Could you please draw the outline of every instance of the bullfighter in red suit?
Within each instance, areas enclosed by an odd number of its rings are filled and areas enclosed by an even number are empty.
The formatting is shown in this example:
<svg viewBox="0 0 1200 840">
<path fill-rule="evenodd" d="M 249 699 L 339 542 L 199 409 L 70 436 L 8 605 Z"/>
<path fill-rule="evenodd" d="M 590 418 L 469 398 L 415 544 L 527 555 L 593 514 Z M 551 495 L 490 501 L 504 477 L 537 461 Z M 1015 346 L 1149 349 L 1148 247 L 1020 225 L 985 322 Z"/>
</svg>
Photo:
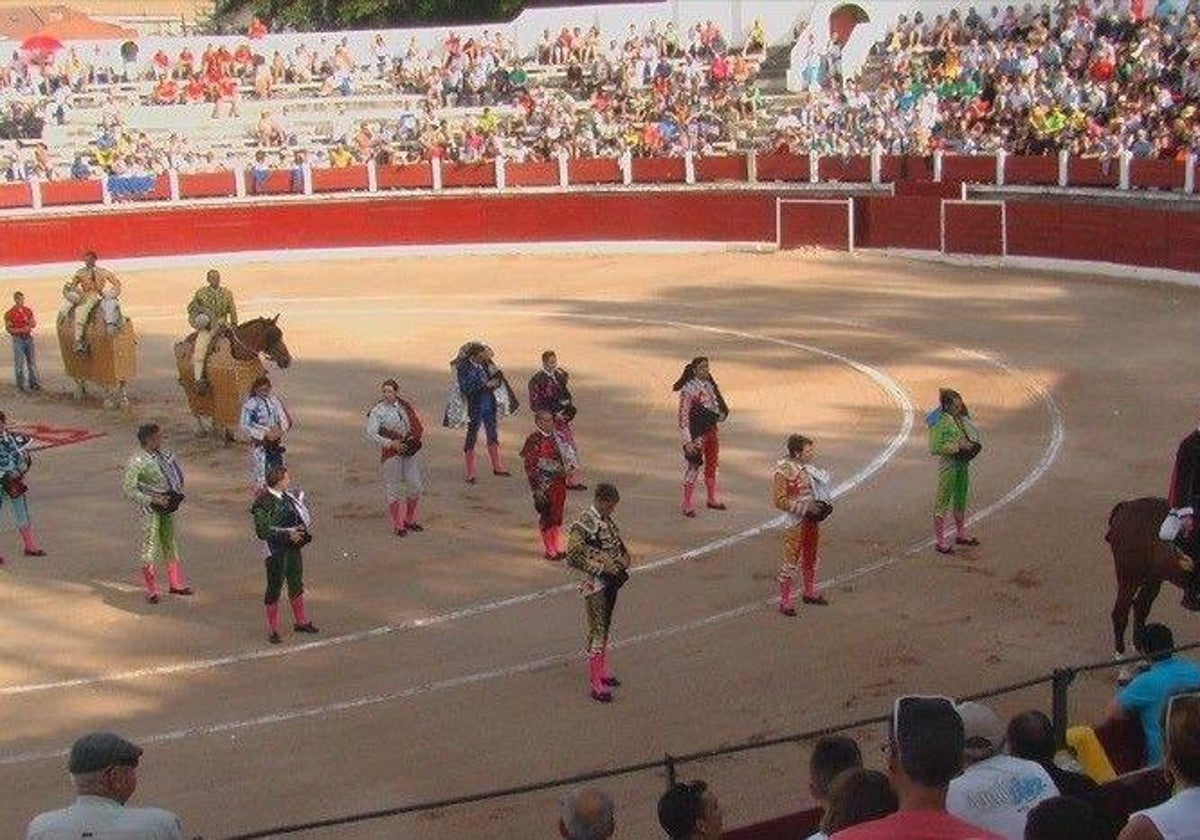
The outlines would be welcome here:
<svg viewBox="0 0 1200 840">
<path fill-rule="evenodd" d="M 539 513 L 539 528 L 547 560 L 561 560 L 565 555 L 562 528 L 567 489 L 567 478 L 574 464 L 574 457 L 569 445 L 555 427 L 553 415 L 547 411 L 538 411 L 535 416 L 537 431 L 528 436 L 521 451 L 525 470 L 533 494 L 535 510 Z"/>
<path fill-rule="evenodd" d="M 717 424 L 725 420 L 729 412 L 719 388 L 710 373 L 708 357 L 697 357 L 685 367 L 672 389 L 679 394 L 678 424 L 683 440 L 683 452 L 686 463 L 683 485 L 682 514 L 687 517 L 696 516 L 693 502 L 694 486 L 701 466 L 704 466 L 704 478 L 707 494 L 707 508 L 725 511 L 726 505 L 720 501 L 718 484 L 719 446 Z"/>
<path fill-rule="evenodd" d="M 578 412 L 568 386 L 569 372 L 558 366 L 556 353 L 552 350 L 542 352 L 542 368 L 531 378 L 528 386 L 530 407 L 534 412 L 545 411 L 552 413 L 556 432 L 569 443 L 576 456 L 576 467 L 567 477 L 567 489 L 572 490 L 584 490 L 588 487 L 579 480 L 580 466 L 578 462 L 578 448 L 570 425 Z"/>
<path fill-rule="evenodd" d="M 1179 548 L 1192 559 L 1193 565 L 1181 606 L 1194 611 L 1200 611 L 1200 534 L 1195 525 L 1196 509 L 1200 504 L 1200 429 L 1195 429 L 1182 440 L 1178 448 L 1168 494 L 1168 502 L 1173 513 L 1178 517 L 1181 527 L 1175 541 Z"/>
</svg>

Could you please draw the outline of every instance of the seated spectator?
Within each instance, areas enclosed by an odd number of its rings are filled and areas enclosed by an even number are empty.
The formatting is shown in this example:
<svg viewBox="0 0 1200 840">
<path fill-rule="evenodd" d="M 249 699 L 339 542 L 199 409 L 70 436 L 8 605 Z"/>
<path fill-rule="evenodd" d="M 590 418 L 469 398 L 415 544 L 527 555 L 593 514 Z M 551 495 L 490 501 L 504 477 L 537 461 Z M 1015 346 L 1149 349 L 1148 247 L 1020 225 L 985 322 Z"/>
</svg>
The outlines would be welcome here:
<svg viewBox="0 0 1200 840">
<path fill-rule="evenodd" d="M 43 813 L 31 821 L 26 836 L 27 840 L 77 840 L 82 837 L 110 837 L 151 838 L 155 840 L 183 840 L 181 821 L 175 814 L 156 808 L 137 808 L 125 807 L 137 787 L 137 768 L 143 750 L 120 736 L 110 733 L 91 733 L 80 738 L 73 744 L 69 757 L 68 768 L 78 795 L 76 801 L 65 809 Z"/>
<path fill-rule="evenodd" d="M 1034 762 L 1001 753 L 1005 738 L 1005 725 L 991 709 L 981 703 L 965 702 L 956 707 L 964 724 L 964 769 L 962 775 L 950 783 L 946 806 L 947 810 L 970 824 L 986 829 L 1010 840 L 1022 840 L 1028 812 L 1040 802 L 1058 795 L 1058 791 L 1047 772 Z"/>
<path fill-rule="evenodd" d="M 834 735 L 818 739 L 810 756 L 809 767 L 809 792 L 816 805 L 827 812 L 829 795 L 834 779 L 844 772 L 862 767 L 862 757 L 858 745 L 851 737 Z M 823 826 L 821 831 L 813 834 L 809 840 L 824 840 L 827 834 Z"/>
<path fill-rule="evenodd" d="M 877 771 L 855 768 L 839 774 L 834 781 L 828 797 L 828 804 L 821 823 L 822 835 L 831 837 L 847 828 L 880 819 L 895 813 L 899 806 L 898 798 L 887 776 Z"/>
<path fill-rule="evenodd" d="M 615 830 L 614 805 L 610 795 L 595 789 L 579 789 L 568 794 L 562 801 L 559 828 L 560 835 L 567 840 L 605 840 L 613 836 Z"/>
<path fill-rule="evenodd" d="M 946 809 L 947 792 L 951 781 L 962 769 L 964 746 L 963 721 L 948 698 L 926 697 L 900 697 L 896 702 L 888 736 L 888 774 L 899 801 L 898 812 L 874 821 L 854 826 L 838 833 L 837 840 L 996 840 L 998 836 L 969 824 L 948 813 Z"/>
<path fill-rule="evenodd" d="M 1173 783 L 1174 794 L 1166 803 L 1134 814 L 1119 836 L 1119 840 L 1198 840 L 1200 836 L 1200 693 L 1176 695 L 1169 703 L 1165 717 L 1166 741 L 1165 771 Z"/>
<path fill-rule="evenodd" d="M 1028 813 L 1023 840 L 1096 840 L 1108 836 L 1093 806 L 1082 800 L 1068 796 L 1056 796 L 1041 802 Z"/>
<path fill-rule="evenodd" d="M 1054 760 L 1056 748 L 1052 722 L 1043 712 L 1032 710 L 1017 715 L 1009 722 L 1006 733 L 1006 739 L 1009 755 L 1038 763 L 1048 774 L 1058 790 L 1065 797 L 1074 797 L 1091 803 L 1099 788 L 1096 782 L 1084 774 L 1067 770 L 1057 765 Z"/>
<path fill-rule="evenodd" d="M 1176 644 L 1171 630 L 1163 624 L 1152 623 L 1146 625 L 1135 640 L 1137 651 L 1149 660 L 1149 667 L 1137 676 L 1117 694 L 1109 709 L 1110 719 L 1137 715 L 1141 724 L 1145 740 L 1147 766 L 1161 765 L 1163 757 L 1163 733 L 1161 724 L 1168 700 L 1173 694 L 1200 689 L 1200 665 L 1171 653 Z"/>
<path fill-rule="evenodd" d="M 694 781 L 686 783 L 675 783 L 660 797 L 658 805 L 658 817 L 661 826 L 671 840 L 718 840 L 722 832 L 722 814 L 719 802 L 703 781 Z"/>
</svg>

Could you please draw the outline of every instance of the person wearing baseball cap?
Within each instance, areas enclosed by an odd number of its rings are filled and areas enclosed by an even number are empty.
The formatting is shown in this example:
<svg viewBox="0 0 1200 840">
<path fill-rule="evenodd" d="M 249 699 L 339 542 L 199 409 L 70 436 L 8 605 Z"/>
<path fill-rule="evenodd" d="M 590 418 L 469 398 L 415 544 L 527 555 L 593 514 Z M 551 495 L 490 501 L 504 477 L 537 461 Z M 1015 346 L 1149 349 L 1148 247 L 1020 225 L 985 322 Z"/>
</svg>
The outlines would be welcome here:
<svg viewBox="0 0 1200 840">
<path fill-rule="evenodd" d="M 143 750 L 123 737 L 110 732 L 97 732 L 85 735 L 76 740 L 70 751 L 68 765 L 78 796 L 73 804 L 63 809 L 40 814 L 30 822 L 25 840 L 77 840 L 81 837 L 136 837 L 140 840 L 183 840 L 182 822 L 174 813 L 158 808 L 137 808 L 125 807 L 137 787 L 137 769 Z"/>
<path fill-rule="evenodd" d="M 977 702 L 958 703 L 956 709 L 964 724 L 964 772 L 950 783 L 946 803 L 947 811 L 966 822 L 1012 840 L 1023 840 L 1028 813 L 1040 802 L 1058 796 L 1059 792 L 1046 770 L 1035 762 L 1005 754 L 1006 725 L 989 707 Z"/>
</svg>

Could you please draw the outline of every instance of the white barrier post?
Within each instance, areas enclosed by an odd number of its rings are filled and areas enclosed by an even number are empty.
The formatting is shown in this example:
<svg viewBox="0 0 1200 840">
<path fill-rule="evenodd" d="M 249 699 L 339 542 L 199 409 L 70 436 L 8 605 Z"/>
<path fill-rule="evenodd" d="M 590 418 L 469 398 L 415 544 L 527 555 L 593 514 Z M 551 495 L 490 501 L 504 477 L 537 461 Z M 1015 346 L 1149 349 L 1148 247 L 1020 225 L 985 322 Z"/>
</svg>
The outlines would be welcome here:
<svg viewBox="0 0 1200 840">
<path fill-rule="evenodd" d="M 627 148 L 622 154 L 620 161 L 620 166 L 622 174 L 622 181 L 624 185 L 628 186 L 633 183 L 632 165 L 632 152 Z"/>
<path fill-rule="evenodd" d="M 235 193 L 238 198 L 243 198 L 247 195 L 245 174 L 245 170 L 239 165 L 233 169 L 235 185 Z"/>
<path fill-rule="evenodd" d="M 378 173 L 376 161 L 373 158 L 368 161 L 367 168 L 367 182 L 368 192 L 373 193 L 378 192 Z"/>
<path fill-rule="evenodd" d="M 569 176 L 568 157 L 565 150 L 560 150 L 557 156 L 558 160 L 559 182 L 560 187 L 566 189 L 569 185 Z"/>
<path fill-rule="evenodd" d="M 937 183 L 941 183 L 943 179 L 943 158 L 944 154 L 941 149 L 936 149 L 933 154 L 933 181 Z"/>
<path fill-rule="evenodd" d="M 502 156 L 498 156 L 495 160 L 495 181 L 497 190 L 504 190 L 506 187 L 506 169 L 505 160 Z"/>
<path fill-rule="evenodd" d="M 313 177 L 311 164 L 306 162 L 301 166 L 302 184 L 303 195 L 313 195 Z"/>
<path fill-rule="evenodd" d="M 881 183 L 882 160 L 882 146 L 877 142 L 872 148 L 870 156 L 870 177 L 872 185 L 877 185 Z"/>
<path fill-rule="evenodd" d="M 1185 167 L 1184 192 L 1187 194 L 1193 194 L 1195 190 L 1195 176 L 1196 156 L 1190 153 L 1185 160 Z"/>
<path fill-rule="evenodd" d="M 1059 187 L 1067 187 L 1069 183 L 1069 175 L 1070 155 L 1069 150 L 1064 148 L 1059 151 L 1058 160 L 1058 183 Z"/>
<path fill-rule="evenodd" d="M 28 180 L 30 188 L 31 198 L 31 204 L 33 209 L 41 209 L 43 205 L 42 201 L 41 184 L 40 180 L 35 177 Z"/>
<path fill-rule="evenodd" d="M 101 192 L 101 198 L 102 204 L 107 206 L 112 204 L 112 196 L 109 190 L 107 177 L 100 178 Z"/>
<path fill-rule="evenodd" d="M 998 186 L 1003 186 L 1005 182 L 1005 176 L 1007 152 L 1002 148 L 996 152 L 996 163 L 995 184 Z"/>
<path fill-rule="evenodd" d="M 818 183 L 820 178 L 819 169 L 820 154 L 815 151 L 810 151 L 809 160 L 810 168 L 809 183 Z"/>
<path fill-rule="evenodd" d="M 693 152 L 689 150 L 685 154 L 684 162 L 685 164 L 685 183 L 691 185 L 696 184 L 695 157 Z"/>
<path fill-rule="evenodd" d="M 442 180 L 442 161 L 440 157 L 434 157 L 432 160 L 432 189 L 435 191 L 440 191 L 443 189 Z"/>
<path fill-rule="evenodd" d="M 170 201 L 176 203 L 180 201 L 181 193 L 180 189 L 179 174 L 178 170 L 172 168 L 167 171 Z"/>
<path fill-rule="evenodd" d="M 757 183 L 757 151 L 752 149 L 747 155 L 747 181 L 752 184 Z"/>
<path fill-rule="evenodd" d="M 1119 190 L 1130 190 L 1130 172 L 1132 155 L 1129 150 L 1122 150 L 1119 157 Z"/>
</svg>

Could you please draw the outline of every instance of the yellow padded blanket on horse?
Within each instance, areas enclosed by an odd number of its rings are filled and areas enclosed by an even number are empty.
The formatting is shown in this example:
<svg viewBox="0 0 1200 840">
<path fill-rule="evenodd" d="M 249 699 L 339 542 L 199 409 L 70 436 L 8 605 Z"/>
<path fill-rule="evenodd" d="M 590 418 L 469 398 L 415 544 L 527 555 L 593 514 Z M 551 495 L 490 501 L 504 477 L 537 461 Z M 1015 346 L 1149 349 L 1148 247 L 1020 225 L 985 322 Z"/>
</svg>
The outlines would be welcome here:
<svg viewBox="0 0 1200 840">
<path fill-rule="evenodd" d="M 57 323 L 58 342 L 67 374 L 73 379 L 96 383 L 108 387 L 115 387 L 133 380 L 137 372 L 136 345 L 137 341 L 131 319 L 126 319 L 115 334 L 109 335 L 102 318 L 93 317 L 85 329 L 85 337 L 90 351 L 85 356 L 74 351 L 74 315 Z"/>
<path fill-rule="evenodd" d="M 209 394 L 196 393 L 192 362 L 194 333 L 177 345 L 176 360 L 181 384 L 185 391 L 191 411 L 195 416 L 211 418 L 215 425 L 236 430 L 240 421 L 240 410 L 254 380 L 266 371 L 260 361 L 241 361 L 233 358 L 228 338 L 224 334 L 214 339 L 206 365 L 206 372 L 210 387 Z"/>
</svg>

